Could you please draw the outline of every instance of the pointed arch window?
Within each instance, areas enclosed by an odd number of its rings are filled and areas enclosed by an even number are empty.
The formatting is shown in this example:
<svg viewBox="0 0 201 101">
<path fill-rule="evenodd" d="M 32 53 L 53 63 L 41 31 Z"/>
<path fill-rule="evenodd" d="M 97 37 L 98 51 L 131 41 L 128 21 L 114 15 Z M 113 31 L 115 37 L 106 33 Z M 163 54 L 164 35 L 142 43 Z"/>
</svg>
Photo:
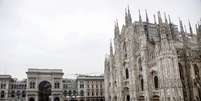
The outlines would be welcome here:
<svg viewBox="0 0 201 101">
<path fill-rule="evenodd" d="M 130 78 L 129 77 L 129 72 L 127 68 L 126 69 L 125 71 L 126 75 L 126 79 Z"/>
<path fill-rule="evenodd" d="M 141 79 L 141 91 L 144 91 L 144 81 L 145 80 Z"/>
<path fill-rule="evenodd" d="M 199 76 L 199 70 L 197 64 L 192 65 L 194 66 L 194 70 L 195 76 L 197 79 Z"/>
<path fill-rule="evenodd" d="M 179 69 L 181 81 L 185 80 L 184 79 L 183 68 L 181 64 L 182 63 L 177 64 L 179 65 Z"/>
<path fill-rule="evenodd" d="M 158 89 L 158 85 L 159 87 L 158 82 L 158 77 L 156 75 L 154 78 L 154 83 L 155 89 Z"/>
<path fill-rule="evenodd" d="M 139 70 L 142 71 L 142 62 L 140 57 L 138 60 L 138 62 Z"/>
<path fill-rule="evenodd" d="M 115 96 L 114 99 L 114 101 L 117 101 L 117 96 Z"/>
<path fill-rule="evenodd" d="M 124 56 L 126 59 L 127 57 L 127 51 L 126 46 L 126 42 L 123 43 Z"/>
</svg>

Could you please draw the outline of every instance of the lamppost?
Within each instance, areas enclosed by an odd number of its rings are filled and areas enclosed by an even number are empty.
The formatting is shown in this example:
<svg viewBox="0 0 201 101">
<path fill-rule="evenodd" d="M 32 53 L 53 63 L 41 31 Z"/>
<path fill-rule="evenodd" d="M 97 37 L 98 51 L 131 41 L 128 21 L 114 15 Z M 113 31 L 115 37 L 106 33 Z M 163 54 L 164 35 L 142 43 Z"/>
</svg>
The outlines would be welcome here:
<svg viewBox="0 0 201 101">
<path fill-rule="evenodd" d="M 21 94 L 19 90 L 17 92 L 18 101 L 20 101 L 20 96 Z"/>
</svg>

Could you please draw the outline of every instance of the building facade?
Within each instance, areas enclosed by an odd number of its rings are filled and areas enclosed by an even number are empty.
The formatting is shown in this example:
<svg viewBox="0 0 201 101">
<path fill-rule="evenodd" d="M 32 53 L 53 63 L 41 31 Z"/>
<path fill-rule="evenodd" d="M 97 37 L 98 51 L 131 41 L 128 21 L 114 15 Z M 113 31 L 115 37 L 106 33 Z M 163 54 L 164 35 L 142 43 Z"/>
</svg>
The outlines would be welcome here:
<svg viewBox="0 0 201 101">
<path fill-rule="evenodd" d="M 71 99 L 75 99 L 73 100 L 77 99 L 78 94 L 77 91 L 77 83 L 75 79 L 63 79 L 63 85 L 64 95 L 64 99 L 68 101 Z"/>
<path fill-rule="evenodd" d="M 26 72 L 27 76 L 28 77 L 24 80 L 20 81 L 14 78 L 13 78 L 9 75 L 0 75 L 0 101 L 104 101 L 104 94 L 103 90 L 104 78 L 103 76 L 79 76 L 75 79 L 71 79 L 63 78 L 64 73 L 63 73 L 62 69 L 31 69 L 31 68 Z M 88 85 L 90 87 L 94 86 L 94 89 L 93 88 L 89 90 Z M 93 95 L 87 95 L 88 93 Z M 95 90 L 92 93 L 91 91 Z M 97 93 L 95 93 L 96 90 Z M 99 99 L 101 100 L 96 100 Z"/>
<path fill-rule="evenodd" d="M 201 101 L 201 79 L 200 81 L 201 73 L 201 24 L 196 25 L 196 34 L 193 33 L 192 28 L 189 21 L 189 32 L 187 32 L 181 20 L 178 22 L 180 23 L 179 27 L 172 22 L 169 16 L 167 21 L 167 18 L 165 14 L 163 22 L 160 12 L 158 12 L 158 22 L 154 14 L 154 23 L 149 22 L 149 20 L 146 10 L 146 19 L 147 20 L 143 21 L 139 10 L 139 21 L 132 22 L 131 14 L 128 8 L 125 13 L 125 25 L 124 23 L 120 32 L 120 30 L 117 22 L 115 25 L 114 32 L 114 49 L 111 41 L 110 50 L 110 54 L 106 56 L 105 61 L 104 82 L 105 80 L 105 100 L 108 101 Z"/>
<path fill-rule="evenodd" d="M 17 101 L 15 100 L 20 99 L 25 100 L 26 98 L 26 80 L 18 81 L 17 80 L 12 78 L 10 75 L 0 75 L 0 96 L 1 94 L 0 99 L 0 101 Z"/>
<path fill-rule="evenodd" d="M 80 93 L 79 96 L 80 94 L 79 99 L 81 101 L 104 101 L 104 76 L 93 76 L 79 75 L 77 78 L 77 84 L 78 92 Z"/>
</svg>

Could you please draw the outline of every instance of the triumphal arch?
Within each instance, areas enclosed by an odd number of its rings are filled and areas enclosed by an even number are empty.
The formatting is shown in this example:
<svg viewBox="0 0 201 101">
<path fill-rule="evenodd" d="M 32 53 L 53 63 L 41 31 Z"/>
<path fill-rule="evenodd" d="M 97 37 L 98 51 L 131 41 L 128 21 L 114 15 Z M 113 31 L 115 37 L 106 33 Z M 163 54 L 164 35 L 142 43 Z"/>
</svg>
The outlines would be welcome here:
<svg viewBox="0 0 201 101">
<path fill-rule="evenodd" d="M 31 69 L 31 68 L 26 72 L 27 76 L 27 87 L 26 93 L 27 91 L 26 101 L 61 101 L 63 96 L 62 89 L 63 84 L 62 86 L 63 73 L 62 69 Z"/>
</svg>

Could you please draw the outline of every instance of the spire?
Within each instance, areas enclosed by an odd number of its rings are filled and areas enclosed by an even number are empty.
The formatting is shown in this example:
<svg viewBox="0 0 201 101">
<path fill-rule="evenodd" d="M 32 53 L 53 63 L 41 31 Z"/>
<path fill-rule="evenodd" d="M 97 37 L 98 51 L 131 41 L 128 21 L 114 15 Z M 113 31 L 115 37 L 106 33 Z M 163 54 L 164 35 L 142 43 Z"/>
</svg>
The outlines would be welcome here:
<svg viewBox="0 0 201 101">
<path fill-rule="evenodd" d="M 197 35 L 198 33 L 198 28 L 196 23 L 195 26 Z"/>
<path fill-rule="evenodd" d="M 128 12 L 127 18 L 128 16 L 128 24 L 131 25 L 132 24 L 132 20 L 130 10 L 129 6 L 128 5 L 127 14 Z"/>
<path fill-rule="evenodd" d="M 159 24 L 162 24 L 162 20 L 161 15 L 159 10 L 158 13 L 158 20 Z"/>
<path fill-rule="evenodd" d="M 153 15 L 154 19 L 154 24 L 156 24 L 156 15 L 155 14 Z"/>
<path fill-rule="evenodd" d="M 188 20 L 189 22 L 189 28 L 191 36 L 192 36 L 193 33 L 191 25 L 190 20 Z"/>
<path fill-rule="evenodd" d="M 185 24 L 184 27 L 184 32 L 187 33 L 187 29 Z"/>
<path fill-rule="evenodd" d="M 120 31 L 119 33 L 119 31 L 118 20 L 116 20 L 115 25 L 114 31 L 115 37 L 119 36 Z"/>
<path fill-rule="evenodd" d="M 128 14 L 128 17 L 131 17 L 129 5 L 127 10 Z"/>
<path fill-rule="evenodd" d="M 139 11 L 139 22 L 142 23 L 142 20 L 140 10 Z"/>
<path fill-rule="evenodd" d="M 171 20 L 170 15 L 168 15 L 169 23 L 171 24 L 172 23 Z"/>
<path fill-rule="evenodd" d="M 110 41 L 110 55 L 113 55 L 113 50 L 112 41 Z"/>
<path fill-rule="evenodd" d="M 181 20 L 179 19 L 180 26 L 180 30 L 183 34 L 184 30 L 183 25 Z"/>
<path fill-rule="evenodd" d="M 125 9 L 125 25 L 127 25 L 128 21 L 128 16 L 126 8 Z"/>
<path fill-rule="evenodd" d="M 164 13 L 165 21 L 165 23 L 168 23 L 166 15 L 166 13 Z"/>
<path fill-rule="evenodd" d="M 149 23 L 149 18 L 148 17 L 147 10 L 145 10 L 146 18 L 146 22 Z"/>
</svg>

